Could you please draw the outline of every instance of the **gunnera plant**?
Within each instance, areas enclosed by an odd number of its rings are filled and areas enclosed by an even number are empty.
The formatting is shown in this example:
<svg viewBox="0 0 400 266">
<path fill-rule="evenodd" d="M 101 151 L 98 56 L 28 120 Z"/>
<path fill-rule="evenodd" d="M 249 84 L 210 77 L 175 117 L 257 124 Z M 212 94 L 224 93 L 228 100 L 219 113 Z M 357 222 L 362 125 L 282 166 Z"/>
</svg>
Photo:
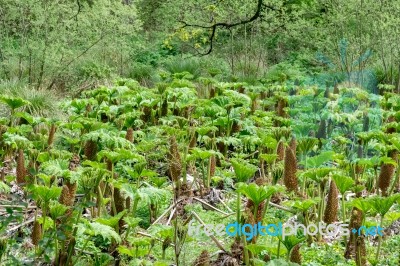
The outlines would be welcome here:
<svg viewBox="0 0 400 266">
<path fill-rule="evenodd" d="M 195 131 L 191 138 L 189 144 L 189 150 L 194 149 L 192 148 L 196 147 L 197 143 L 197 139 L 198 133 L 196 132 Z"/>
<path fill-rule="evenodd" d="M 294 246 L 291 252 L 290 257 L 290 261 L 298 264 L 301 265 L 302 257 L 301 258 L 300 248 L 300 244 L 298 244 Z"/>
<path fill-rule="evenodd" d="M 25 166 L 25 161 L 23 149 L 18 149 L 17 163 L 16 170 L 16 180 L 18 184 L 22 184 L 25 183 L 25 177 L 27 172 Z"/>
<path fill-rule="evenodd" d="M 49 134 L 48 137 L 48 141 L 47 143 L 49 147 L 52 146 L 52 145 L 54 141 L 55 133 L 57 128 L 55 124 L 53 123 L 50 128 Z"/>
<path fill-rule="evenodd" d="M 59 199 L 59 203 L 63 204 L 67 206 L 70 206 L 71 201 L 71 197 L 69 189 L 67 185 L 64 185 L 62 188 L 62 189 Z"/>
<path fill-rule="evenodd" d="M 207 250 L 203 250 L 199 256 L 200 257 L 197 257 L 193 264 L 193 266 L 209 266 L 210 264 L 210 255 L 208 251 Z"/>
<path fill-rule="evenodd" d="M 324 217 L 323 219 L 325 223 L 330 224 L 336 221 L 337 220 L 338 206 L 338 190 L 336 184 L 334 180 L 331 180 L 330 187 L 328 195 L 327 204 L 325 210 Z"/>
<path fill-rule="evenodd" d="M 86 141 L 84 149 L 84 154 L 88 160 L 94 160 L 96 156 L 97 152 L 97 143 L 91 140 L 87 140 L 89 141 Z"/>
<path fill-rule="evenodd" d="M 170 138 L 169 160 L 169 170 L 172 181 L 176 182 L 179 180 L 182 170 L 182 164 L 177 142 L 176 143 L 176 139 L 174 136 Z"/>
<path fill-rule="evenodd" d="M 70 196 L 70 203 L 66 206 L 73 206 L 75 198 L 77 187 L 77 183 L 71 183 L 68 179 L 65 185 L 68 187 Z M 74 154 L 69 163 L 69 170 L 71 171 L 75 171 L 77 167 L 78 167 L 80 163 L 80 159 L 78 155 L 76 154 Z"/>
<path fill-rule="evenodd" d="M 215 175 L 216 165 L 216 160 L 215 155 L 212 155 L 210 158 L 209 164 L 210 170 L 210 177 L 213 177 Z"/>
<path fill-rule="evenodd" d="M 241 123 L 240 125 L 239 121 L 235 120 L 234 122 L 233 120 L 232 129 L 232 133 L 236 133 L 241 131 Z"/>
<path fill-rule="evenodd" d="M 282 161 L 284 160 L 285 150 L 284 143 L 281 139 L 281 142 L 280 140 L 277 146 L 277 161 Z"/>
<path fill-rule="evenodd" d="M 356 240 L 356 252 L 355 257 L 356 265 L 359 266 L 363 266 L 367 265 L 367 253 L 366 249 L 365 240 L 364 236 L 360 235 L 362 236 L 358 236 Z"/>
<path fill-rule="evenodd" d="M 122 194 L 121 190 L 118 188 L 114 188 L 114 193 L 113 197 L 116 211 L 117 213 L 115 215 L 121 212 L 125 209 L 125 199 Z"/>
<path fill-rule="evenodd" d="M 134 140 L 133 133 L 133 128 L 129 127 L 127 130 L 126 134 L 125 139 L 131 142 L 132 144 Z"/>
<path fill-rule="evenodd" d="M 344 256 L 347 259 L 355 258 L 355 253 L 357 249 L 356 234 L 350 234 L 346 247 L 346 250 Z M 357 228 L 361 227 L 362 223 L 362 217 L 363 215 L 361 210 L 355 207 L 353 207 L 351 216 L 350 221 L 349 228 Z"/>
<path fill-rule="evenodd" d="M 168 112 L 168 102 L 166 98 L 165 98 L 162 103 L 161 108 L 161 114 L 162 118 L 163 116 L 167 116 Z"/>
<path fill-rule="evenodd" d="M 38 246 L 40 239 L 41 241 L 42 235 L 42 228 L 41 224 L 37 221 L 35 221 L 33 227 L 31 235 L 31 239 L 32 243 L 34 246 Z"/>
<path fill-rule="evenodd" d="M 283 178 L 284 184 L 289 191 L 297 191 L 298 187 L 298 182 L 296 174 L 297 170 L 297 161 L 296 157 L 294 153 L 290 147 L 287 147 L 285 151 L 284 168 L 283 174 Z"/>
<path fill-rule="evenodd" d="M 327 137 L 327 133 L 326 128 L 327 130 L 326 120 L 324 119 L 323 118 L 320 122 L 320 124 L 317 132 L 316 137 L 320 139 L 323 138 L 321 139 L 326 139 Z"/>
<path fill-rule="evenodd" d="M 296 155 L 297 147 L 297 141 L 295 137 L 296 136 L 292 136 L 291 140 L 289 144 L 290 147 L 294 154 Z"/>
<path fill-rule="evenodd" d="M 287 108 L 287 103 L 286 99 L 282 98 L 280 98 L 277 103 L 276 106 L 276 112 L 277 116 L 282 117 L 286 117 L 287 115 L 285 110 L 284 109 L 286 106 Z"/>
<path fill-rule="evenodd" d="M 387 134 L 391 134 L 396 132 L 396 128 L 391 126 L 388 126 L 390 127 L 386 127 L 388 128 L 385 130 Z M 396 121 L 394 116 L 392 115 L 388 118 L 387 123 L 389 124 Z"/>
<path fill-rule="evenodd" d="M 387 193 L 387 189 L 389 188 L 392 178 L 394 175 L 395 170 L 395 166 L 393 164 L 389 163 L 382 163 L 380 173 L 378 181 L 378 186 L 382 193 L 382 195 L 386 195 Z M 397 151 L 394 150 L 389 152 L 389 156 L 395 161 L 397 160 Z"/>
</svg>

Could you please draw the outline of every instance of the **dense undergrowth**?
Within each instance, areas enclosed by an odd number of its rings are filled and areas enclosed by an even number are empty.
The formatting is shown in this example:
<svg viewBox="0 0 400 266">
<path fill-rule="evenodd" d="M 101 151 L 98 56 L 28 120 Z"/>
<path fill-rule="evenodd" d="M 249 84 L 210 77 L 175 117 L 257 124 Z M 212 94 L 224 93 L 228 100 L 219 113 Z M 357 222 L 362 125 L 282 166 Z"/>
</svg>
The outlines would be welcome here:
<svg viewBox="0 0 400 266">
<path fill-rule="evenodd" d="M 390 86 L 381 86 L 381 95 L 369 93 L 360 88 L 344 86 L 322 87 L 291 83 L 265 81 L 263 85 L 251 85 L 241 82 L 220 82 L 217 73 L 197 77 L 189 72 L 174 73 L 163 72 L 155 86 L 144 87 L 132 79 L 118 79 L 112 86 L 102 86 L 84 91 L 76 98 L 63 101 L 48 113 L 37 112 L 30 98 L 8 92 L 1 95 L 4 116 L 0 120 L 2 159 L 0 186 L 0 265 L 297 265 L 399 265 L 399 240 L 397 224 L 400 217 L 399 199 L 400 99 Z M 285 238 L 262 236 L 247 241 L 243 238 L 224 236 L 211 238 L 206 235 L 188 236 L 188 226 L 192 220 L 195 224 L 264 223 L 349 223 L 353 227 L 379 225 L 386 228 L 383 237 L 359 236 L 306 236 L 299 234 Z"/>
</svg>

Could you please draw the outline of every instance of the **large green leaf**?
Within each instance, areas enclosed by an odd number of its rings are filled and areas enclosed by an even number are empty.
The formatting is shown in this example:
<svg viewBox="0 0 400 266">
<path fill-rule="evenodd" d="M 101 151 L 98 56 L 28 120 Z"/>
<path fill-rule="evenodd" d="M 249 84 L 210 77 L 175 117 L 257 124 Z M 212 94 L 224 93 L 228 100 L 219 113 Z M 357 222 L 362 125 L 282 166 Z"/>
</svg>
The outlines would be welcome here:
<svg viewBox="0 0 400 266">
<path fill-rule="evenodd" d="M 255 244 L 248 244 L 246 245 L 246 249 L 248 249 L 253 254 L 258 255 L 262 252 L 268 249 L 268 246 L 267 245 Z"/>
<path fill-rule="evenodd" d="M 351 203 L 351 205 L 357 208 L 363 212 L 364 214 L 365 215 L 372 207 L 369 200 L 368 199 L 364 199 L 356 198 Z"/>
<path fill-rule="evenodd" d="M 307 138 L 302 138 L 298 140 L 298 144 L 297 145 L 298 150 L 302 153 L 306 153 L 312 150 L 318 143 L 318 139 L 317 138 L 305 137 Z"/>
<path fill-rule="evenodd" d="M 0 181 L 0 194 L 1 194 L 5 193 L 3 194 L 10 192 L 10 187 L 6 184 L 4 182 Z"/>
<path fill-rule="evenodd" d="M 311 168 L 315 168 L 319 167 L 325 163 L 333 159 L 335 152 L 331 151 L 327 151 L 318 155 L 307 159 L 307 166 Z M 301 164 L 305 164 L 305 162 L 301 162 Z"/>
<path fill-rule="evenodd" d="M 307 211 L 309 209 L 313 206 L 318 203 L 318 201 L 314 199 L 308 199 L 300 201 L 295 201 L 295 203 L 291 206 L 295 209 L 297 209 L 303 212 Z"/>
<path fill-rule="evenodd" d="M 50 217 L 54 220 L 55 220 L 65 214 L 65 213 L 68 209 L 68 207 L 62 204 L 57 201 L 51 201 L 50 206 Z"/>
<path fill-rule="evenodd" d="M 338 189 L 342 195 L 347 191 L 354 185 L 354 181 L 352 178 L 345 176 L 337 174 L 334 174 L 332 178 L 335 182 L 338 188 Z"/>
<path fill-rule="evenodd" d="M 244 161 L 245 160 L 232 159 L 231 162 L 234 169 L 235 174 L 238 182 L 245 182 L 249 179 L 254 176 L 255 172 L 259 169 L 257 167 L 251 164 Z"/>
<path fill-rule="evenodd" d="M 126 214 L 127 210 L 123 210 L 123 211 L 114 216 L 102 217 L 97 218 L 95 221 L 98 223 L 109 226 L 114 228 L 125 214 Z"/>
<path fill-rule="evenodd" d="M 14 110 L 26 105 L 30 104 L 30 102 L 19 97 L 14 97 L 6 95 L 2 95 L 1 97 L 0 95 L 0 102 L 1 102 L 7 105 L 10 109 Z"/>
<path fill-rule="evenodd" d="M 396 194 L 398 195 L 393 195 L 389 197 L 382 197 L 376 196 L 369 199 L 369 201 L 373 209 L 383 217 L 385 216 L 385 215 L 390 209 L 396 201 L 400 198 L 400 194 Z"/>
<path fill-rule="evenodd" d="M 268 266 L 298 266 L 299 264 L 291 262 L 288 262 L 283 259 L 275 259 L 270 261 L 265 265 Z"/>
<path fill-rule="evenodd" d="M 112 240 L 112 239 L 119 243 L 121 242 L 121 238 L 112 227 L 96 222 L 91 222 L 89 223 L 88 223 L 86 228 L 85 233 L 90 235 L 92 236 L 96 236 L 100 235 L 101 236 L 105 239 Z"/>
<path fill-rule="evenodd" d="M 238 187 L 237 192 L 244 194 L 247 198 L 251 199 L 257 206 L 259 204 L 270 197 L 275 193 L 283 189 L 279 188 L 281 187 L 273 186 L 269 186 L 265 187 L 263 186 L 259 186 L 254 183 L 250 183 L 252 184 L 242 184 Z"/>
<path fill-rule="evenodd" d="M 18 148 L 27 148 L 32 146 L 32 144 L 26 137 L 16 134 L 14 134 L 6 132 L 2 136 L 4 144 L 11 147 L 15 149 Z"/>
<path fill-rule="evenodd" d="M 281 242 L 286 248 L 288 251 L 289 253 L 293 248 L 293 247 L 302 242 L 307 238 L 303 236 L 292 235 L 288 235 L 290 236 L 285 236 L 284 240 L 282 237 L 283 236 L 278 236 L 278 237 Z"/>
<path fill-rule="evenodd" d="M 60 196 L 62 188 L 60 187 L 52 187 L 50 188 L 46 186 L 35 186 L 33 189 L 33 197 L 38 200 L 41 200 L 47 203 L 51 201 L 49 200 L 56 200 Z"/>
</svg>

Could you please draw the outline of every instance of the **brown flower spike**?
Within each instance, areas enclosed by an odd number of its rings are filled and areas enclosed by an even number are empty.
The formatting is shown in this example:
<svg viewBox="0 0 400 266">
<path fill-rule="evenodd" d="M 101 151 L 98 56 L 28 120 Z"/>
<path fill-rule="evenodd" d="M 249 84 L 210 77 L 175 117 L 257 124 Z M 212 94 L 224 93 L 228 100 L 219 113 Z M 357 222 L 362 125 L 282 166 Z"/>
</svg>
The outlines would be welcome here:
<svg viewBox="0 0 400 266">
<path fill-rule="evenodd" d="M 284 169 L 283 178 L 284 184 L 289 191 L 297 191 L 298 187 L 298 182 L 296 174 L 297 170 L 297 161 L 296 157 L 294 153 L 290 147 L 287 147 L 285 152 Z"/>
<path fill-rule="evenodd" d="M 18 152 L 17 162 L 16 171 L 16 180 L 18 184 L 26 183 L 25 182 L 25 177 L 27 172 L 25 166 L 25 162 L 23 149 L 19 149 Z"/>
<path fill-rule="evenodd" d="M 125 135 L 126 140 L 130 141 L 132 144 L 134 140 L 133 133 L 133 129 L 131 127 L 127 129 L 126 136 Z"/>
<path fill-rule="evenodd" d="M 328 224 L 330 224 L 336 221 L 337 220 L 338 204 L 338 190 L 336 184 L 334 180 L 331 180 L 330 187 L 328 195 L 327 203 L 324 215 L 324 222 Z"/>
<path fill-rule="evenodd" d="M 177 143 L 175 138 L 173 135 L 170 140 L 169 162 L 169 168 L 171 179 L 175 182 L 178 180 L 181 174 L 182 170 L 182 165 Z"/>
<path fill-rule="evenodd" d="M 86 141 L 84 149 L 84 153 L 87 159 L 90 160 L 94 160 L 96 156 L 97 152 L 97 143 L 91 140 L 87 140 L 89 141 Z"/>
<path fill-rule="evenodd" d="M 56 130 L 57 129 L 55 124 L 52 124 L 49 132 L 48 141 L 48 146 L 51 146 L 53 144 Z"/>
<path fill-rule="evenodd" d="M 211 161 L 209 161 L 210 169 L 210 177 L 213 177 L 215 174 L 216 164 L 216 160 L 215 155 L 212 155 L 209 160 Z"/>
<path fill-rule="evenodd" d="M 291 252 L 290 257 L 290 261 L 298 264 L 301 265 L 302 258 L 301 256 L 300 249 L 300 245 L 298 244 L 294 246 Z"/>
<path fill-rule="evenodd" d="M 203 250 L 199 256 L 195 261 L 193 264 L 193 266 L 209 266 L 210 264 L 210 255 L 208 251 L 207 250 Z"/>
<path fill-rule="evenodd" d="M 378 186 L 381 191 L 382 191 L 382 195 L 386 195 L 387 194 L 387 190 L 389 187 L 393 176 L 395 171 L 395 166 L 392 164 L 386 163 L 381 164 L 381 169 L 378 181 Z M 389 156 L 395 161 L 397 161 L 397 152 L 392 150 L 389 154 Z"/>
<path fill-rule="evenodd" d="M 350 234 L 350 237 L 348 241 L 346 246 L 346 250 L 344 256 L 347 259 L 356 258 L 355 254 L 357 249 L 357 244 L 356 239 L 357 235 L 355 234 Z M 361 210 L 355 207 L 353 207 L 350 221 L 349 228 L 358 228 L 362 226 L 362 215 L 363 215 Z"/>
<path fill-rule="evenodd" d="M 281 161 L 284 160 L 285 150 L 283 141 L 279 141 L 278 145 L 277 146 L 277 161 Z"/>
<path fill-rule="evenodd" d="M 62 189 L 59 199 L 59 203 L 63 204 L 67 206 L 70 206 L 71 201 L 71 197 L 69 189 L 67 185 L 64 185 L 62 188 Z"/>
<path fill-rule="evenodd" d="M 41 224 L 37 221 L 35 221 L 33 227 L 31 235 L 31 238 L 33 245 L 38 246 L 40 239 L 41 241 L 42 235 L 42 228 Z"/>
</svg>

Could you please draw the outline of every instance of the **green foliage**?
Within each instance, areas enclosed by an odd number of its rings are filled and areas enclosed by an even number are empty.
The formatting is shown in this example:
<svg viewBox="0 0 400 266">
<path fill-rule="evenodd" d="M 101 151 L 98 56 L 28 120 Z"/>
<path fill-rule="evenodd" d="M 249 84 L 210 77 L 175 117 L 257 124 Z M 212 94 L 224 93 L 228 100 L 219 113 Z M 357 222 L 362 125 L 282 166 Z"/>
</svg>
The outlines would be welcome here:
<svg viewBox="0 0 400 266">
<path fill-rule="evenodd" d="M 389 211 L 392 206 L 400 197 L 400 195 L 396 194 L 398 195 L 393 195 L 389 197 L 385 198 L 379 197 L 374 197 L 369 200 L 369 202 L 371 206 L 375 211 L 381 215 L 381 217 L 384 217 L 387 212 Z"/>
<path fill-rule="evenodd" d="M 239 265 L 248 262 L 241 249 L 251 253 L 248 265 L 294 265 L 278 258 L 306 238 L 300 235 L 277 239 L 267 236 L 240 243 L 224 235 L 210 240 L 209 236 L 187 237 L 187 224 L 196 212 L 206 224 L 226 223 L 236 213 L 237 222 L 251 223 L 255 217 L 278 222 L 297 214 L 292 220 L 319 223 L 325 207 L 327 180 L 334 179 L 342 198 L 341 215 L 347 223 L 346 193 L 352 191 L 358 197 L 360 191 L 370 196 L 352 200 L 351 205 L 363 211 L 363 224 L 376 224 L 376 213 L 388 223 L 398 218 L 399 197 L 394 194 L 397 180 L 391 180 L 392 189 L 387 197 L 378 196 L 375 187 L 382 163 L 393 165 L 394 177 L 398 178 L 398 160 L 388 151 L 400 149 L 398 134 L 400 113 L 399 98 L 396 92 L 398 80 L 398 20 L 394 15 L 400 9 L 396 2 L 357 2 L 340 0 L 334 3 L 305 0 L 287 1 L 189 1 L 128 1 L 84 0 L 56 2 L 6 0 L 0 8 L 0 87 L 1 97 L 0 140 L 2 169 L 0 184 L 0 264 L 16 264 L 110 265 L 190 265 L 199 252 L 198 246 L 214 255 L 222 246 L 226 251 L 205 264 L 226 263 L 240 257 Z M 330 240 L 318 235 L 301 244 L 303 265 L 355 265 L 353 261 L 343 259 L 344 239 Z M 287 193 L 276 184 L 283 175 L 282 154 L 277 154 L 278 141 L 287 145 L 292 136 L 296 138 L 297 146 L 290 144 L 300 164 L 293 163 L 298 177 L 303 181 L 297 193 Z M 174 135 L 179 149 L 183 182 L 171 180 L 169 140 Z M 385 254 L 381 264 L 392 265 L 397 239 L 388 236 L 388 245 L 367 245 L 367 251 L 376 250 Z M 26 176 L 26 183 L 13 184 L 15 169 Z M 33 216 L 37 222 L 32 229 L 22 221 Z M 257 13 L 257 3 L 262 3 L 259 16 L 248 23 L 243 22 Z M 377 73 L 382 85 L 377 86 L 371 67 L 382 70 Z M 36 247 L 25 252 L 29 233 Z M 91 151 L 95 155 L 89 161 L 84 155 Z M 209 51 L 210 55 L 202 57 L 193 56 Z M 7 232 L 7 244 L 1 240 Z"/>
<path fill-rule="evenodd" d="M 84 233 L 89 235 L 92 236 L 100 236 L 105 239 L 109 240 L 114 239 L 117 243 L 121 242 L 121 238 L 115 231 L 112 227 L 96 222 L 91 222 L 89 223 L 85 223 L 85 228 Z"/>
<path fill-rule="evenodd" d="M 237 188 L 237 192 L 239 192 L 243 194 L 254 202 L 254 204 L 258 205 L 263 201 L 269 198 L 275 193 L 279 191 L 283 191 L 283 187 L 271 186 L 265 187 L 261 186 L 261 187 L 253 183 L 247 185 L 246 184 L 242 184 Z"/>
<path fill-rule="evenodd" d="M 272 260 L 265 265 L 272 266 L 281 266 L 279 265 L 286 266 L 295 266 L 299 264 L 296 263 L 288 262 L 282 259 L 276 259 Z"/>
<path fill-rule="evenodd" d="M 5 193 L 3 194 L 8 193 L 10 192 L 10 187 L 6 184 L 4 182 L 0 181 L 0 193 Z"/>
<path fill-rule="evenodd" d="M 303 212 L 309 211 L 308 210 L 312 207 L 314 206 L 319 202 L 315 199 L 306 199 L 308 200 L 300 201 L 295 201 L 293 205 L 292 204 L 292 208 L 297 209 Z"/>
<path fill-rule="evenodd" d="M 307 162 L 307 166 L 311 168 L 315 168 L 319 167 L 325 163 L 333 159 L 333 157 L 335 153 L 332 151 L 326 151 L 314 157 L 308 158 Z M 306 162 L 302 163 L 305 164 L 305 163 Z"/>
<path fill-rule="evenodd" d="M 50 216 L 53 220 L 57 220 L 55 219 L 59 218 L 65 214 L 68 209 L 69 208 L 60 203 L 56 201 L 52 201 L 50 204 Z"/>
<path fill-rule="evenodd" d="M 0 98 L 0 101 L 5 104 L 13 111 L 25 105 L 31 104 L 29 102 L 23 99 L 18 97 L 19 98 L 11 97 L 6 95 L 2 95 Z"/>
<path fill-rule="evenodd" d="M 45 205 L 47 202 L 47 204 L 52 200 L 57 200 L 61 193 L 61 188 L 57 187 L 52 187 L 50 188 L 46 186 L 35 186 L 32 191 L 34 196 L 36 200 L 43 201 Z"/>
<path fill-rule="evenodd" d="M 257 170 L 258 168 L 255 166 L 242 160 L 239 160 L 235 159 L 237 160 L 232 160 L 231 162 L 234 169 L 235 174 L 238 182 L 244 182 L 248 181 L 248 179 L 252 177 Z"/>
<path fill-rule="evenodd" d="M 184 59 L 180 58 L 176 57 L 178 58 L 172 58 L 168 60 L 164 63 L 164 66 L 165 70 L 172 74 L 175 74 L 182 73 L 186 72 L 192 75 L 193 78 L 196 78 L 200 76 L 201 72 L 201 68 L 199 60 L 195 58 L 189 59 Z"/>
<path fill-rule="evenodd" d="M 0 32 L 0 45 L 3 64 L 0 73 L 0 78 L 10 80 L 16 78 L 27 81 L 28 84 L 38 87 L 65 89 L 71 84 L 95 78 L 103 78 L 111 67 L 122 67 L 121 63 L 125 62 L 129 57 L 129 37 L 123 38 L 124 34 L 130 34 L 138 30 L 140 23 L 136 16 L 136 8 L 132 5 L 126 5 L 120 1 L 114 2 L 102 1 L 66 1 L 62 3 L 52 3 L 45 5 L 31 0 L 27 1 L 8 1 L 2 4 L 2 15 L 1 22 L 4 26 Z M 115 46 L 117 41 L 119 49 Z M 98 57 L 101 53 L 102 60 Z M 114 58 L 118 53 L 118 59 Z"/>
<path fill-rule="evenodd" d="M 337 186 L 339 191 L 342 195 L 351 188 L 353 187 L 354 183 L 354 181 L 349 177 L 336 174 L 334 174 L 333 177 L 332 177 L 335 182 Z"/>
</svg>

